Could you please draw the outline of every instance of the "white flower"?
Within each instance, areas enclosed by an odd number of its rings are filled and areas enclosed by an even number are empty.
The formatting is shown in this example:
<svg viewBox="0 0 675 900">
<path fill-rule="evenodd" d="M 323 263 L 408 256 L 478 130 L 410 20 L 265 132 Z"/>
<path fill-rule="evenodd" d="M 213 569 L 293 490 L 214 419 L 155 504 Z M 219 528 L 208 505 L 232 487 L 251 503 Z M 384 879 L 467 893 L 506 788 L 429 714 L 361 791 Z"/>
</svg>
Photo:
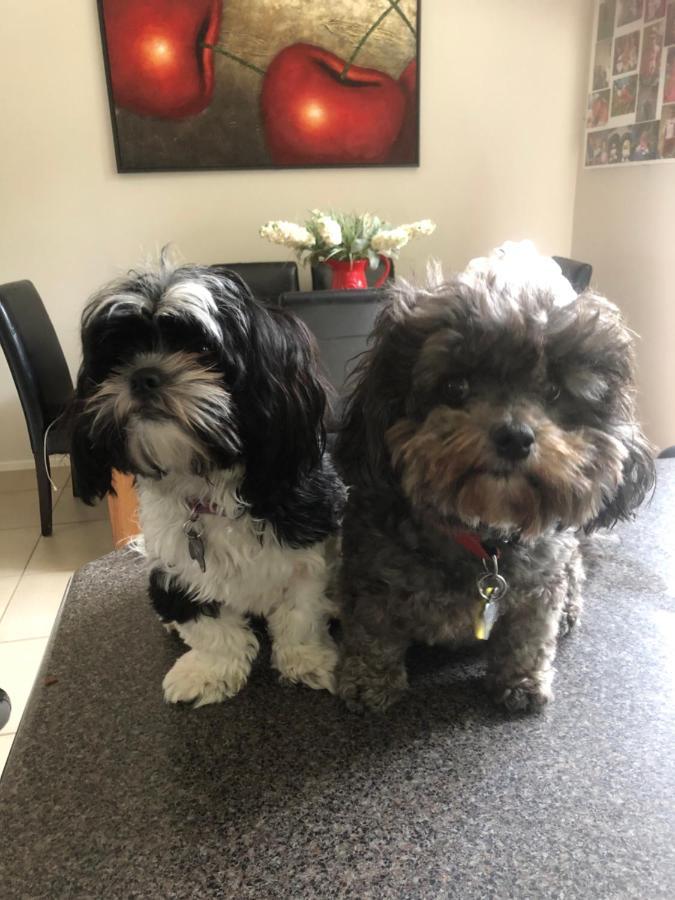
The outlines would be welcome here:
<svg viewBox="0 0 675 900">
<path fill-rule="evenodd" d="M 271 221 L 261 227 L 259 232 L 260 236 L 275 244 L 279 244 L 296 249 L 304 249 L 314 246 L 316 242 L 312 234 L 304 227 L 291 222 L 282 221 Z"/>
<path fill-rule="evenodd" d="M 334 219 L 327 215 L 321 215 L 316 218 L 316 227 L 319 235 L 324 244 L 328 247 L 336 247 L 342 243 L 342 230 L 340 224 Z"/>
<path fill-rule="evenodd" d="M 425 219 L 401 227 L 406 228 L 410 234 L 411 237 L 422 236 L 428 236 L 434 233 L 436 229 L 436 224 L 431 220 Z"/>
<path fill-rule="evenodd" d="M 375 234 L 371 239 L 371 246 L 374 251 L 386 255 L 397 252 L 410 241 L 410 232 L 404 227 L 399 227 L 389 230 L 383 230 Z"/>
</svg>

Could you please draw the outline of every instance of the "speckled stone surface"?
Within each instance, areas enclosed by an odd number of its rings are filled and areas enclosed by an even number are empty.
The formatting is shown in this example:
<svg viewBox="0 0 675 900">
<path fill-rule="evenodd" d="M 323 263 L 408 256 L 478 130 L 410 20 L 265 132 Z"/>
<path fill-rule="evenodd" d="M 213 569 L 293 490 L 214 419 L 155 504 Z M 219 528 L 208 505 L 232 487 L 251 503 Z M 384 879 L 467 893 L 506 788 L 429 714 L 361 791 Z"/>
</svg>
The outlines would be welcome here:
<svg viewBox="0 0 675 900">
<path fill-rule="evenodd" d="M 0 897 L 13 898 L 318 898 L 650 898 L 673 897 L 675 752 L 675 462 L 659 463 L 660 482 L 653 502 L 632 525 L 619 529 L 620 542 L 589 584 L 584 625 L 560 647 L 556 702 L 542 716 L 512 718 L 493 709 L 480 688 L 481 657 L 418 649 L 411 657 L 411 689 L 405 701 L 381 719 L 349 715 L 329 694 L 278 685 L 263 654 L 244 693 L 223 705 L 196 710 L 163 705 L 159 683 L 182 647 L 159 627 L 147 604 L 142 566 L 122 554 L 112 554 L 80 570 L 73 583 L 39 683 L 26 713 L 0 785 Z"/>
</svg>

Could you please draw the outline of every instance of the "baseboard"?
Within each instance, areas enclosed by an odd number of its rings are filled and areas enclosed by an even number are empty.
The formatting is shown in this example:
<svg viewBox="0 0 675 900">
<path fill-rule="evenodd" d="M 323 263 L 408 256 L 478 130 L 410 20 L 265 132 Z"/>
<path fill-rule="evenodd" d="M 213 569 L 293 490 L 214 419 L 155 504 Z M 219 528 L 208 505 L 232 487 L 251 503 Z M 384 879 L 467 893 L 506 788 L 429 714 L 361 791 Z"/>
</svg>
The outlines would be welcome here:
<svg viewBox="0 0 675 900">
<path fill-rule="evenodd" d="M 11 471 L 34 470 L 34 461 L 31 457 L 30 459 L 16 460 L 0 461 L 0 471 Z M 68 455 L 59 454 L 50 457 L 52 467 L 69 467 L 70 462 Z"/>
<path fill-rule="evenodd" d="M 33 459 L 0 461 L 0 471 L 15 471 L 26 470 L 35 468 Z"/>
</svg>

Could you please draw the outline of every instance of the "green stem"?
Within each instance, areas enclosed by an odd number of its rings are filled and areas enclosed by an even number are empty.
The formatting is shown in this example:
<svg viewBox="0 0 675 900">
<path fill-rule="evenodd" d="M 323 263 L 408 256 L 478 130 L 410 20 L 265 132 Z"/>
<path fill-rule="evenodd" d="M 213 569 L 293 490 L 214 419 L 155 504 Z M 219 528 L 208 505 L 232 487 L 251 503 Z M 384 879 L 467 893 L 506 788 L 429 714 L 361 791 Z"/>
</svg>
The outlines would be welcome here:
<svg viewBox="0 0 675 900">
<path fill-rule="evenodd" d="M 263 76 L 267 73 L 262 69 L 249 62 L 218 45 L 202 42 L 201 46 L 210 49 L 215 52 L 219 53 L 253 71 Z"/>
<path fill-rule="evenodd" d="M 378 28 L 381 23 L 396 7 L 391 4 L 372 24 L 357 44 L 348 60 L 346 62 L 340 76 L 343 81 L 345 79 L 351 66 L 359 53 L 373 32 Z"/>
<path fill-rule="evenodd" d="M 402 0 L 389 0 L 389 2 L 392 7 L 397 13 L 401 18 L 410 31 L 412 35 L 416 38 L 416 32 L 415 28 L 410 21 L 407 16 L 400 7 L 399 4 Z"/>
<path fill-rule="evenodd" d="M 350 68 L 363 47 L 372 34 L 391 12 L 396 11 L 403 15 L 405 15 L 397 8 L 401 0 L 388 0 L 389 6 L 372 24 L 356 45 L 351 55 L 347 61 L 341 73 L 340 77 L 343 81 L 346 77 Z"/>
</svg>

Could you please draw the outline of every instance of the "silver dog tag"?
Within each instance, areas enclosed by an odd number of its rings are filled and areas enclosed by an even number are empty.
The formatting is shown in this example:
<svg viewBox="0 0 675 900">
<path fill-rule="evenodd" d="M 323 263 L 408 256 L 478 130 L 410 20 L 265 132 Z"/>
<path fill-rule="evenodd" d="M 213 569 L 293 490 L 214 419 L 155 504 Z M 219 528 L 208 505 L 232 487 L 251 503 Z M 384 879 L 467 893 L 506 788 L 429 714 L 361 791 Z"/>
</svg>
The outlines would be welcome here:
<svg viewBox="0 0 675 900">
<path fill-rule="evenodd" d="M 483 606 L 480 618 L 480 629 L 477 628 L 477 639 L 488 640 L 499 614 L 498 604 L 493 601 L 487 601 Z M 480 635 L 478 632 L 480 630 Z"/>
<path fill-rule="evenodd" d="M 202 572 L 204 574 L 206 569 L 205 556 L 205 550 L 203 540 L 198 536 L 188 535 L 188 551 L 191 559 L 197 562 Z"/>
<path fill-rule="evenodd" d="M 206 570 L 204 541 L 202 539 L 203 531 L 203 527 L 197 518 L 192 518 L 184 523 L 183 530 L 186 536 L 188 543 L 188 551 L 190 558 L 198 564 L 202 573 Z"/>
</svg>

